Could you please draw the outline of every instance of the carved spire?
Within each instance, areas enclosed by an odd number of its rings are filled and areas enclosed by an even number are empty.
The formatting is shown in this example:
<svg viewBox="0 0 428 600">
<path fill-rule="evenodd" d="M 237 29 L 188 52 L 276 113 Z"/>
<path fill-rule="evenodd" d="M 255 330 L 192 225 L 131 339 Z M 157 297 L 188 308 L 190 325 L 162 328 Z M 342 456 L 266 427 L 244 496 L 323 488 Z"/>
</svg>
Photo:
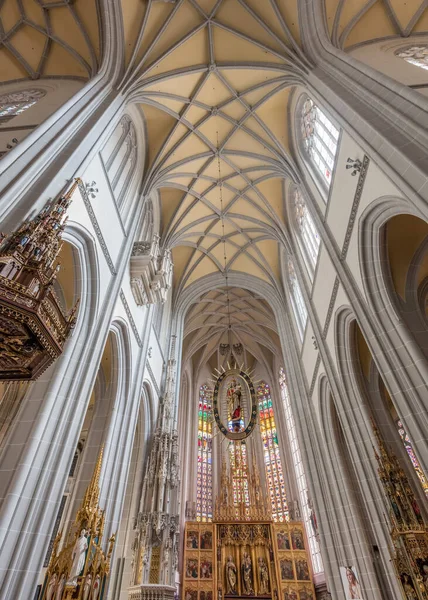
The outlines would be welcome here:
<svg viewBox="0 0 428 600">
<path fill-rule="evenodd" d="M 80 508 L 76 516 L 76 524 L 80 526 L 92 527 L 95 530 L 99 529 L 101 533 L 104 526 L 104 512 L 99 509 L 100 486 L 99 485 L 103 459 L 104 446 L 102 446 L 99 454 L 91 480 L 86 491 Z"/>
</svg>

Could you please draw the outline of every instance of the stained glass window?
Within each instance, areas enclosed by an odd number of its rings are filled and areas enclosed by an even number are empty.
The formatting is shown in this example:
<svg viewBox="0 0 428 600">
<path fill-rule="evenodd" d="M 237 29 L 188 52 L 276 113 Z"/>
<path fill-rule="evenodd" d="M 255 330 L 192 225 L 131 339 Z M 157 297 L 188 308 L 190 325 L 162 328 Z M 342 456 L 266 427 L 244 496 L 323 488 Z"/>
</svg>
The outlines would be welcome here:
<svg viewBox="0 0 428 600">
<path fill-rule="evenodd" d="M 411 461 L 414 468 L 419 479 L 423 489 L 428 498 L 428 481 L 424 473 L 414 452 L 413 447 L 401 421 L 399 419 L 397 422 L 398 431 L 403 442 L 405 448 Z"/>
<path fill-rule="evenodd" d="M 291 408 L 288 386 L 285 371 L 281 367 L 279 375 L 279 381 L 281 390 L 281 394 L 284 407 L 288 434 L 300 500 L 300 504 L 309 544 L 314 573 L 320 573 L 324 571 L 317 538 L 317 534 L 315 526 L 316 522 L 308 501 L 308 488 L 297 437 L 294 419 Z"/>
<path fill-rule="evenodd" d="M 307 311 L 305 303 L 296 274 L 293 262 L 289 256 L 288 263 L 288 276 L 291 293 L 291 297 L 292 305 L 296 320 L 301 339 L 303 339 L 303 336 L 307 320 Z"/>
<path fill-rule="evenodd" d="M 403 59 L 407 62 L 423 69 L 428 70 L 428 45 L 418 45 L 402 49 L 397 51 L 395 55 Z"/>
<path fill-rule="evenodd" d="M 314 102 L 308 97 L 303 104 L 301 114 L 301 131 L 305 150 L 328 186 L 330 185 L 337 149 L 339 134 L 338 130 Z"/>
<path fill-rule="evenodd" d="M 289 520 L 289 515 L 286 496 L 285 484 L 279 449 L 277 431 L 275 421 L 271 395 L 269 385 L 263 382 L 259 386 L 257 390 L 260 424 L 260 431 L 262 439 L 266 477 L 272 508 L 272 516 L 274 521 L 279 522 Z"/>
<path fill-rule="evenodd" d="M 39 100 L 46 95 L 46 91 L 39 89 L 32 89 L 30 90 L 24 90 L 7 94 L 0 95 L 0 124 L 6 123 L 15 116 L 23 112 L 35 104 Z"/>
<path fill-rule="evenodd" d="M 210 521 L 212 518 L 212 390 L 205 384 L 200 387 L 199 400 L 198 429 L 198 454 L 197 477 L 197 493 L 196 512 L 198 521 Z"/>
<path fill-rule="evenodd" d="M 248 473 L 248 464 L 247 449 L 245 441 L 231 441 L 229 444 L 229 456 L 232 479 L 234 504 L 236 507 L 241 506 L 244 504 L 248 513 L 249 506 L 249 496 Z"/>
<path fill-rule="evenodd" d="M 317 261 L 320 245 L 320 238 L 314 222 L 303 198 L 303 196 L 299 188 L 296 188 L 294 192 L 294 211 L 296 222 L 305 251 L 305 257 L 312 271 L 314 269 Z"/>
</svg>

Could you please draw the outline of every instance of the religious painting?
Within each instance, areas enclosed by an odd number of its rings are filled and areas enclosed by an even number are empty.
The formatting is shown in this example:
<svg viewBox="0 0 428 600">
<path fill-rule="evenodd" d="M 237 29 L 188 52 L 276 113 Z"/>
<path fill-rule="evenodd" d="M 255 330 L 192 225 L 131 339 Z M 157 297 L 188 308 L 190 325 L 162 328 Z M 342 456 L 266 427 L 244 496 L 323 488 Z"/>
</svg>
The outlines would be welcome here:
<svg viewBox="0 0 428 600">
<path fill-rule="evenodd" d="M 190 578 L 197 579 L 198 577 L 198 559 L 196 558 L 187 558 L 186 565 L 186 578 Z"/>
<path fill-rule="evenodd" d="M 287 588 L 283 590 L 283 600 L 299 600 L 298 595 L 296 588 L 290 586 L 290 587 Z"/>
<path fill-rule="evenodd" d="M 282 558 L 280 561 L 280 566 L 281 580 L 294 580 L 293 562 L 291 558 Z"/>
<path fill-rule="evenodd" d="M 198 531 L 192 530 L 188 530 L 187 533 L 186 545 L 187 549 L 198 549 L 199 546 L 198 541 L 198 535 L 199 537 Z"/>
<path fill-rule="evenodd" d="M 303 550 L 305 549 L 303 532 L 301 529 L 297 528 L 293 528 L 291 532 L 291 534 L 292 546 L 293 550 Z"/>
<path fill-rule="evenodd" d="M 278 550 L 290 550 L 290 542 L 288 534 L 286 531 L 281 531 L 277 532 L 277 542 Z"/>
<path fill-rule="evenodd" d="M 314 600 L 314 598 L 313 591 L 309 588 L 303 588 L 299 590 L 299 600 Z"/>
<path fill-rule="evenodd" d="M 296 560 L 296 571 L 297 579 L 300 580 L 310 580 L 310 576 L 308 564 L 306 559 L 298 559 L 300 560 Z"/>
<path fill-rule="evenodd" d="M 210 531 L 204 531 L 201 533 L 200 544 L 200 548 L 206 550 L 211 550 L 212 548 L 212 532 Z"/>
<path fill-rule="evenodd" d="M 192 589 L 188 588 L 185 588 L 184 595 L 184 600 L 198 600 L 198 594 L 197 590 Z"/>
<path fill-rule="evenodd" d="M 213 595 L 212 591 L 208 590 L 209 591 L 201 590 L 199 594 L 199 600 L 213 600 Z"/>
<path fill-rule="evenodd" d="M 358 574 L 356 568 L 353 566 L 348 566 L 344 567 L 340 567 L 340 571 L 342 582 L 344 588 L 346 600 L 363 600 Z M 413 596 L 407 596 L 411 598 Z M 417 597 L 415 594 L 415 598 Z"/>
<path fill-rule="evenodd" d="M 208 559 L 203 558 L 201 559 L 200 570 L 200 578 L 203 579 L 212 579 L 213 566 L 212 565 L 212 560 L 208 560 Z"/>
</svg>

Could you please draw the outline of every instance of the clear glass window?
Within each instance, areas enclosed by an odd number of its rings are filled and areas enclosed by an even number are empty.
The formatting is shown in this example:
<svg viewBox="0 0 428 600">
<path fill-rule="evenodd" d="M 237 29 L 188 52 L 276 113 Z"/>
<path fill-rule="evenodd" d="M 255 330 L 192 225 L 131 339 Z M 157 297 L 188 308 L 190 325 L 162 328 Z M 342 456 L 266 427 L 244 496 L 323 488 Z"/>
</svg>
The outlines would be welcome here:
<svg viewBox="0 0 428 600">
<path fill-rule="evenodd" d="M 288 277 L 291 294 L 291 301 L 300 336 L 302 340 L 305 329 L 308 315 L 305 303 L 296 274 L 293 262 L 290 257 L 288 260 Z"/>
<path fill-rule="evenodd" d="M 37 89 L 25 90 L 8 94 L 0 95 L 0 124 L 6 123 L 14 117 L 20 114 L 38 102 L 38 101 L 47 94 L 44 90 Z"/>
<path fill-rule="evenodd" d="M 320 573 L 324 570 L 318 542 L 317 537 L 315 514 L 309 505 L 307 480 L 304 472 L 302 460 L 296 433 L 295 423 L 291 408 L 290 399 L 287 381 L 284 369 L 280 368 L 279 381 L 285 413 L 287 429 L 296 478 L 298 488 L 303 519 L 307 535 L 314 573 Z"/>
<path fill-rule="evenodd" d="M 418 45 L 399 50 L 395 55 L 403 59 L 407 62 L 423 69 L 428 70 L 428 45 Z"/>
<path fill-rule="evenodd" d="M 305 202 L 302 194 L 299 188 L 295 188 L 293 197 L 294 205 L 294 211 L 296 222 L 304 248 L 307 261 L 313 272 L 317 261 L 320 245 L 320 238 L 314 222 Z"/>
<path fill-rule="evenodd" d="M 412 444 L 409 437 L 406 432 L 402 423 L 399 419 L 397 425 L 398 431 L 413 467 L 418 477 L 425 494 L 428 498 L 428 481 L 422 468 L 414 452 Z"/>
<path fill-rule="evenodd" d="M 309 97 L 303 103 L 301 115 L 301 131 L 304 148 L 321 175 L 324 182 L 329 186 L 331 181 L 335 160 L 339 135 L 339 131 L 321 110 Z"/>
</svg>

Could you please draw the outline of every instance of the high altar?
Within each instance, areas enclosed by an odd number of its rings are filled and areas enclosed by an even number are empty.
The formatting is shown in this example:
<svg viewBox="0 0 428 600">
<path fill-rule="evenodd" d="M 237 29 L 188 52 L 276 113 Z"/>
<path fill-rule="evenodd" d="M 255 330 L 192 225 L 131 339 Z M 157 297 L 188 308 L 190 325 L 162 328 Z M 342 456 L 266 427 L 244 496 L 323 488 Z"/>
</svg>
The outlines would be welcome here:
<svg viewBox="0 0 428 600">
<path fill-rule="evenodd" d="M 299 521 L 273 522 L 268 496 L 261 483 L 256 459 L 253 452 L 251 468 L 246 464 L 248 488 L 241 496 L 234 494 L 233 465 L 227 470 L 225 456 L 222 461 L 220 492 L 216 500 L 212 522 L 187 522 L 185 527 L 182 578 L 182 600 L 224 600 L 253 598 L 279 600 L 316 600 L 310 561 L 307 551 L 308 546 L 303 523 Z M 231 369 L 219 374 L 214 391 L 213 404 L 214 416 L 221 432 L 229 439 L 228 445 L 240 446 L 256 427 L 256 411 L 254 389 L 248 374 L 240 370 Z M 230 379 L 236 387 L 240 386 L 238 407 L 230 398 L 230 383 L 223 402 L 219 398 L 219 388 L 224 380 Z M 222 412 L 227 415 L 228 425 L 222 424 Z M 245 424 L 245 411 L 250 418 Z"/>
</svg>

